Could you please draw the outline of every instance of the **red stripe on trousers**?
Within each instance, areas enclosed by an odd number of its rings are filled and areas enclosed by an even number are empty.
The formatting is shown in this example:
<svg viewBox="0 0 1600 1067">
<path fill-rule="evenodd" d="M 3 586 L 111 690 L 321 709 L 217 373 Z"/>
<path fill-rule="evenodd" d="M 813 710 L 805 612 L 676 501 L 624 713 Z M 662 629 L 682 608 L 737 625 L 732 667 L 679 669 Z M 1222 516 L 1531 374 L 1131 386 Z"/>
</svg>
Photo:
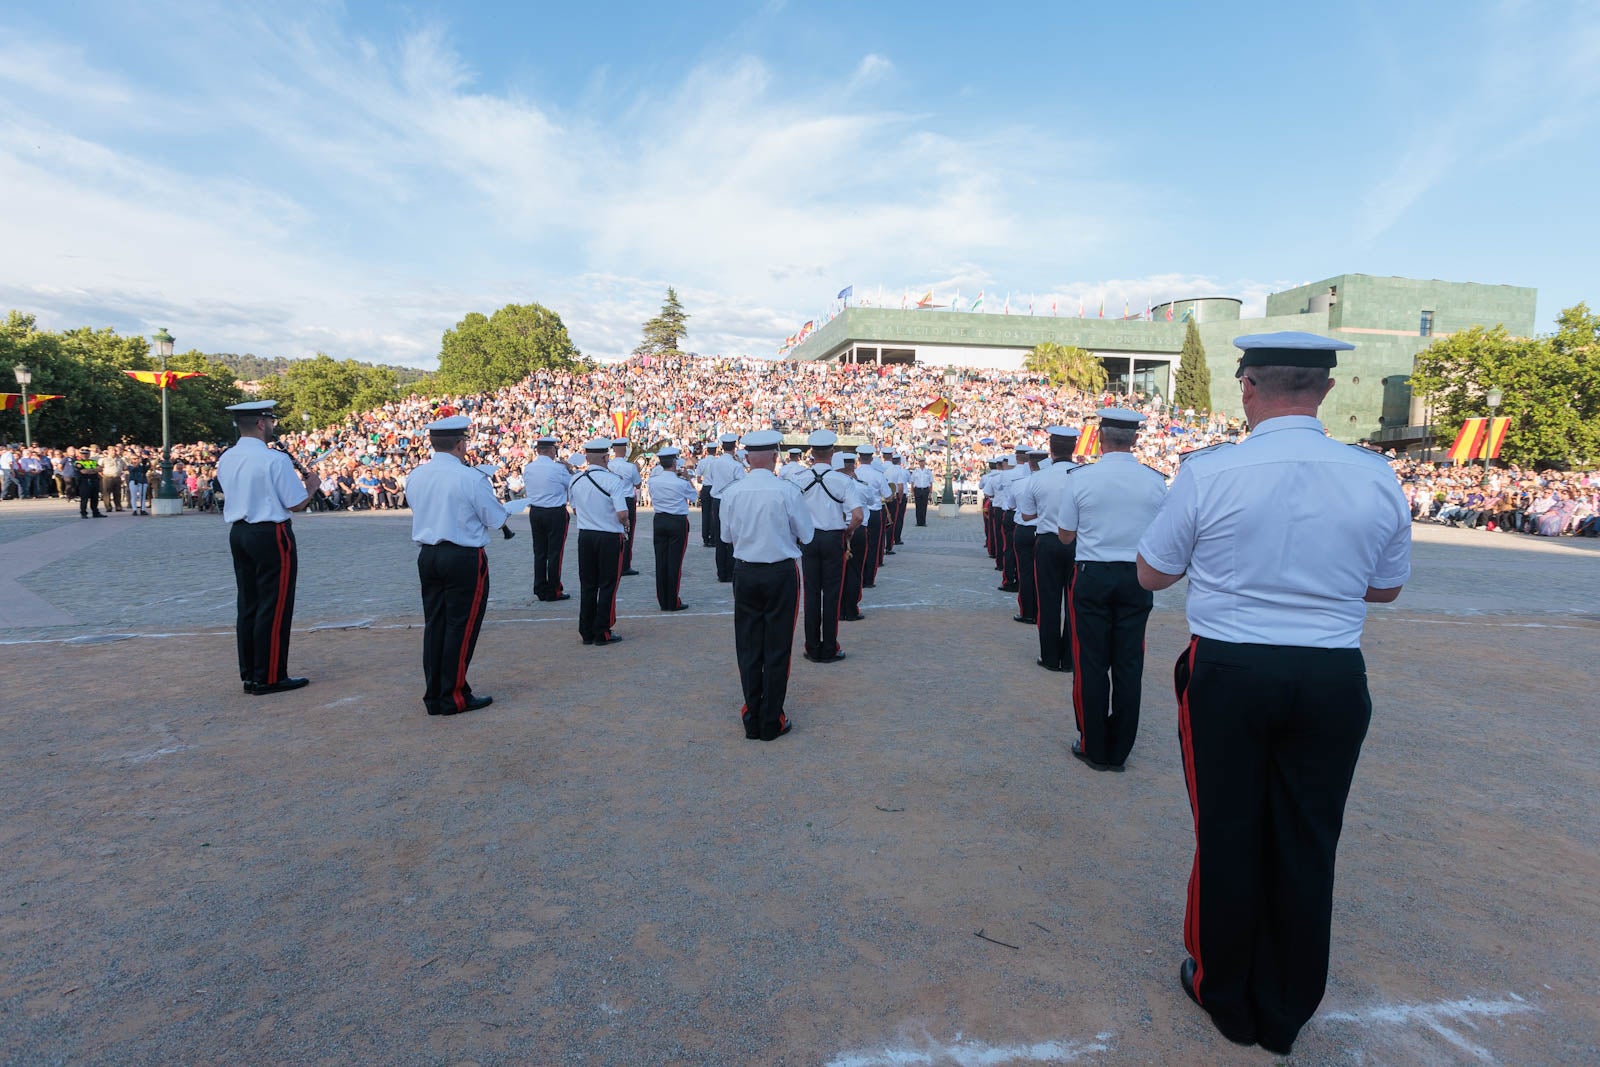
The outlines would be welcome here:
<svg viewBox="0 0 1600 1067">
<path fill-rule="evenodd" d="M 472 632 L 481 611 L 484 594 L 484 584 L 487 574 L 485 549 L 479 549 L 478 570 L 472 605 L 469 611 L 466 629 L 463 635 L 452 696 L 458 711 L 465 709 L 465 678 Z"/>
<path fill-rule="evenodd" d="M 267 671 L 267 684 L 274 684 L 279 680 L 278 667 L 281 644 L 281 632 L 283 615 L 289 585 L 290 555 L 284 526 L 280 522 L 275 529 L 275 537 L 280 559 L 280 571 L 278 585 L 278 591 L 269 646 L 270 656 Z"/>
<path fill-rule="evenodd" d="M 680 551 L 679 571 L 677 577 L 677 582 L 674 589 L 673 607 L 677 607 L 681 602 L 681 582 L 683 570 L 683 563 L 686 553 L 689 531 L 687 513 L 685 513 L 685 535 Z"/>
<path fill-rule="evenodd" d="M 1081 744 L 1084 733 L 1083 706 L 1080 680 L 1082 676 L 1079 648 L 1076 638 L 1077 630 L 1075 614 L 1076 583 L 1074 579 L 1069 586 L 1067 599 L 1069 620 L 1069 640 L 1074 668 L 1073 674 L 1072 697 L 1077 727 Z"/>
<path fill-rule="evenodd" d="M 614 586 L 609 612 L 608 631 L 607 636 L 609 640 L 609 631 L 614 626 L 616 619 L 616 603 L 617 593 L 620 588 L 620 579 L 622 575 L 623 565 L 622 549 L 626 541 L 626 533 L 618 536 L 624 539 L 619 542 L 619 552 L 616 582 Z"/>
<path fill-rule="evenodd" d="M 1199 815 L 1188 694 L 1188 689 L 1192 682 L 1198 637 L 1191 637 L 1189 649 L 1189 674 L 1184 691 L 1179 696 L 1179 732 L 1189 798 L 1194 821 L 1196 844 L 1187 893 L 1184 933 L 1185 947 L 1196 962 L 1193 986 L 1197 999 L 1203 1000 L 1201 989 L 1204 970 L 1200 949 L 1199 926 Z"/>
</svg>

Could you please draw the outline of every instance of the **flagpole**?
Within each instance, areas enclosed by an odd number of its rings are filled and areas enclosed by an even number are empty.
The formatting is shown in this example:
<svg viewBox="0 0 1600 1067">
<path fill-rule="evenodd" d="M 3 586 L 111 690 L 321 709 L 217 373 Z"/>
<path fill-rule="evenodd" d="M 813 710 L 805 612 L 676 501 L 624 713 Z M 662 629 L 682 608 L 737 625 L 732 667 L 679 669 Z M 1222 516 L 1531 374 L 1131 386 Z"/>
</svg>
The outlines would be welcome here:
<svg viewBox="0 0 1600 1067">
<path fill-rule="evenodd" d="M 162 405 L 162 421 L 163 443 L 159 480 L 155 499 L 152 503 L 151 511 L 154 516 L 176 516 L 182 513 L 182 500 L 172 480 L 172 467 L 168 397 L 167 360 L 173 349 L 174 338 L 163 328 L 153 335 L 161 362 L 160 392 Z"/>
</svg>

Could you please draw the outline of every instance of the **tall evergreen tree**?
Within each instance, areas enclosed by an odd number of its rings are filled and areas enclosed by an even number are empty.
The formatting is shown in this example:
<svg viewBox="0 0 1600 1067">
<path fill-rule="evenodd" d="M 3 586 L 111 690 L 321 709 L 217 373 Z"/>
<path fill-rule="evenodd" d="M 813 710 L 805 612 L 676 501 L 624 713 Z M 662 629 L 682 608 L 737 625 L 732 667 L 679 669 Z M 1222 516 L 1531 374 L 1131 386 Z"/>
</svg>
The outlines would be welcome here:
<svg viewBox="0 0 1600 1067">
<path fill-rule="evenodd" d="M 1188 324 L 1177 373 L 1173 407 L 1180 411 L 1190 409 L 1200 412 L 1209 412 L 1211 408 L 1211 381 L 1204 348 L 1195 322 L 1191 320 Z"/>
<path fill-rule="evenodd" d="M 681 356 L 680 343 L 687 333 L 686 327 L 687 315 L 673 287 L 668 286 L 660 313 L 643 324 L 643 341 L 634 351 L 634 355 L 671 356 Z"/>
</svg>

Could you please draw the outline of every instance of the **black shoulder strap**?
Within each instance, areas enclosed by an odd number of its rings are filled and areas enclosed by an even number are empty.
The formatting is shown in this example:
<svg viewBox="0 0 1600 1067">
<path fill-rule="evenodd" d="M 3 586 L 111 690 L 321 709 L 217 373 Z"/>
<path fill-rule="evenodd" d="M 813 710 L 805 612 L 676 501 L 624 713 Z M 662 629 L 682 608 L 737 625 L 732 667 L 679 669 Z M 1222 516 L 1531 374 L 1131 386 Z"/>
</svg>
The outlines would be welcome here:
<svg viewBox="0 0 1600 1067">
<path fill-rule="evenodd" d="M 835 496 L 828 488 L 825 481 L 826 471 L 819 471 L 814 468 L 810 470 L 813 481 L 801 489 L 803 494 L 820 485 L 827 496 L 837 504 L 843 505 L 843 500 Z"/>
<path fill-rule="evenodd" d="M 602 488 L 599 484 L 593 477 L 593 470 L 586 470 L 579 476 L 577 480 L 587 480 L 595 489 L 608 497 L 610 496 L 609 492 Z"/>
</svg>

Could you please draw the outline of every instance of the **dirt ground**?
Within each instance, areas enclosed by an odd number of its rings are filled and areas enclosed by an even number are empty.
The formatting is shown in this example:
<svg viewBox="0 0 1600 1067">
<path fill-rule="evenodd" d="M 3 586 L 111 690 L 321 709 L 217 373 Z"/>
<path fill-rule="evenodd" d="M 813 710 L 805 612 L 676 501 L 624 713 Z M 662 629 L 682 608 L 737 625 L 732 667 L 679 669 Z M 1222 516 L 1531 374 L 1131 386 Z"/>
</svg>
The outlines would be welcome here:
<svg viewBox="0 0 1600 1067">
<path fill-rule="evenodd" d="M 137 576 L 109 593 L 92 574 L 22 573 L 29 553 L 91 535 L 74 518 L 0 512 L 0 564 L 41 603 L 0 624 L 0 769 L 7 804 L 0 835 L 0 1057 L 5 1063 L 822 1064 L 850 1067 L 1071 1063 L 1271 1063 L 1272 1055 L 1227 1044 L 1183 995 L 1176 980 L 1192 833 L 1180 766 L 1170 666 L 1186 640 L 1179 588 L 1161 599 L 1149 629 L 1141 737 L 1125 775 L 1094 774 L 1072 760 L 1067 678 L 1035 668 L 1031 629 L 1014 624 L 971 515 L 910 531 L 857 622 L 844 624 L 845 663 L 793 665 L 790 735 L 770 745 L 743 740 L 728 595 L 694 533 L 681 615 L 654 612 L 647 536 L 625 587 L 615 649 L 579 645 L 573 604 L 537 604 L 527 588 L 526 536 L 490 549 L 495 597 L 470 674 L 493 708 L 444 720 L 423 714 L 414 555 L 401 517 L 312 516 L 301 520 L 301 602 L 290 666 L 313 684 L 270 699 L 242 695 L 234 668 L 225 533 L 216 521 L 108 519 L 92 551 L 106 565 L 166 545 L 185 577 Z M 1420 531 L 1412 589 L 1368 623 L 1366 647 L 1375 712 L 1351 798 L 1341 848 L 1329 993 L 1288 1060 L 1297 1064 L 1600 1063 L 1600 756 L 1594 743 L 1600 554 L 1574 546 Z"/>
</svg>

